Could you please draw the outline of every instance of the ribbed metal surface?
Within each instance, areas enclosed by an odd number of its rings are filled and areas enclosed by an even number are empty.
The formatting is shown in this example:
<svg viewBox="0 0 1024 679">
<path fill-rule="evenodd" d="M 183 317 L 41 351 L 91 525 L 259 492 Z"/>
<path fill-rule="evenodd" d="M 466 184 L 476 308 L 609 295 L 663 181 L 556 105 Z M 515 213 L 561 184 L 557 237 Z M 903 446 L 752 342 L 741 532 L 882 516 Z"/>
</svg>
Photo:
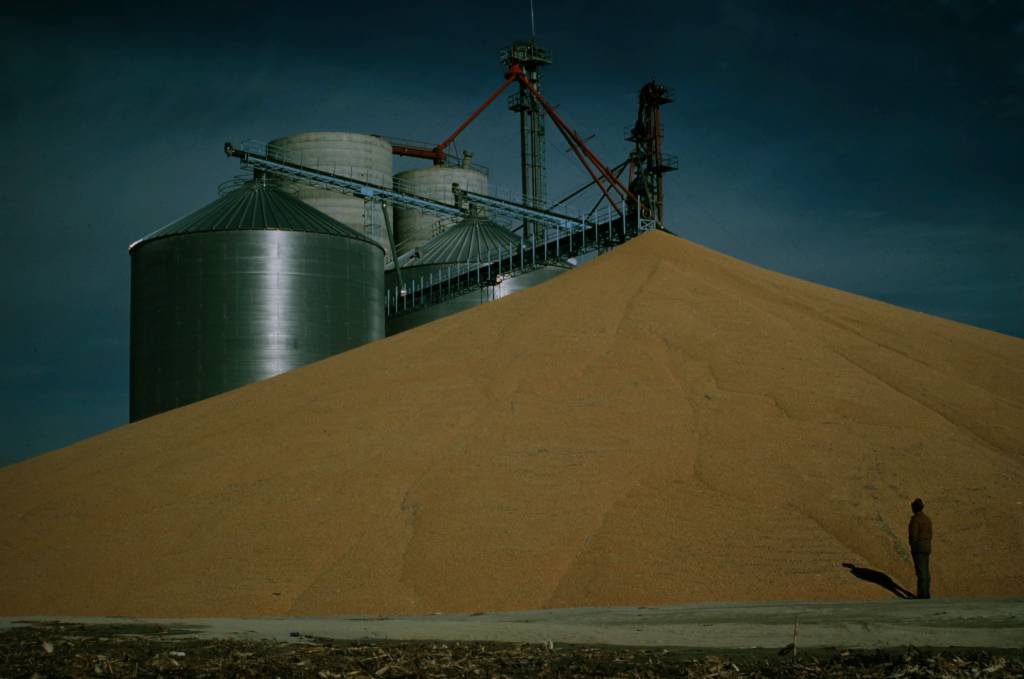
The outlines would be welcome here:
<svg viewBox="0 0 1024 679">
<path fill-rule="evenodd" d="M 243 231 L 266 230 L 297 231 L 352 238 L 371 243 L 375 242 L 352 228 L 307 205 L 289 194 L 258 182 L 248 182 L 239 188 L 229 191 L 213 202 L 149 235 L 132 245 L 132 249 L 145 242 L 174 235 L 223 231 Z"/>
<path fill-rule="evenodd" d="M 222 198 L 132 246 L 130 417 L 133 421 L 255 382 L 383 337 L 383 252 L 378 245 L 295 199 L 273 189 L 249 186 Z"/>
<path fill-rule="evenodd" d="M 567 268 L 548 266 L 517 276 L 505 280 L 498 285 L 484 287 L 414 312 L 386 318 L 386 335 L 390 336 L 509 295 L 538 285 L 566 272 Z M 420 270 L 409 270 L 406 282 L 407 286 L 412 280 L 417 280 L 417 285 L 421 285 Z M 392 289 L 398 282 L 393 279 L 391 283 Z"/>
<path fill-rule="evenodd" d="M 402 172 L 394 176 L 394 186 L 408 192 L 452 205 L 455 204 L 452 184 L 456 183 L 464 190 L 485 194 L 488 192 L 488 175 L 468 167 L 453 167 L 436 165 Z M 399 254 L 420 247 L 433 237 L 440 215 L 400 207 L 395 209 L 394 224 Z"/>
<path fill-rule="evenodd" d="M 268 147 L 270 157 L 322 170 L 342 176 L 390 188 L 393 180 L 392 147 L 388 141 L 377 136 L 346 132 L 305 132 L 272 140 Z M 376 240 L 390 257 L 389 242 L 384 226 L 384 218 L 379 204 L 368 204 L 359 197 L 332 190 L 320 188 L 283 178 L 272 178 L 271 181 L 314 208 Z M 393 210 L 389 205 L 386 209 L 393 222 Z"/>
<path fill-rule="evenodd" d="M 459 264 L 476 261 L 478 256 L 485 259 L 488 254 L 498 251 L 504 255 L 508 252 L 510 244 L 517 252 L 521 242 L 520 238 L 499 225 L 483 217 L 472 215 L 453 225 L 420 248 L 420 256 L 413 262 L 413 266 L 444 264 Z"/>
</svg>

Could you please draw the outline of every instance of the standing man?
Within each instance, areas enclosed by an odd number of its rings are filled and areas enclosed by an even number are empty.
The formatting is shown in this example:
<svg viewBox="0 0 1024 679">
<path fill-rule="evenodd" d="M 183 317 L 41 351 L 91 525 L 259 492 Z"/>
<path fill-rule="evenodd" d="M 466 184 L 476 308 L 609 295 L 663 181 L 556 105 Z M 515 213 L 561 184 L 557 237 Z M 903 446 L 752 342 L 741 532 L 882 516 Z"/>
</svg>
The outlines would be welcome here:
<svg viewBox="0 0 1024 679">
<path fill-rule="evenodd" d="M 913 514 L 908 526 L 909 540 L 917 581 L 917 599 L 930 599 L 930 584 L 929 561 L 932 538 L 932 523 L 929 517 L 923 513 L 924 502 L 918 497 L 912 502 L 911 507 Z"/>
</svg>

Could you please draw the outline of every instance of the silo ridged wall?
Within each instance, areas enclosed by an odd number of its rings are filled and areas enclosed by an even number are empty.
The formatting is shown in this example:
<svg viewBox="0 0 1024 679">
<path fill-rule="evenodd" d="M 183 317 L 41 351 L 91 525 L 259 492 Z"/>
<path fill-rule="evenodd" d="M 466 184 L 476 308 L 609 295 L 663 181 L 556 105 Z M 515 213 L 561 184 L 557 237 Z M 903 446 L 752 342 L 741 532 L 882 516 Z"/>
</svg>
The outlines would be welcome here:
<svg viewBox="0 0 1024 679">
<path fill-rule="evenodd" d="M 461 189 L 484 194 L 488 192 L 488 176 L 480 171 L 469 168 L 440 166 L 432 166 L 406 171 L 395 175 L 395 185 L 403 190 L 451 205 L 455 204 L 452 184 L 457 183 Z M 396 207 L 395 212 L 395 229 L 399 255 L 421 246 L 438 234 L 438 222 L 442 219 L 440 215 L 406 208 Z"/>
<path fill-rule="evenodd" d="M 308 132 L 279 138 L 270 142 L 268 152 L 274 157 L 327 171 L 346 177 L 390 188 L 393 184 L 392 148 L 389 142 L 377 136 L 343 132 Z M 384 230 L 384 219 L 379 205 L 364 203 L 363 199 L 336 191 L 318 188 L 286 179 L 272 178 L 272 183 L 336 220 L 355 228 L 380 244 L 390 259 L 390 250 L 387 236 Z M 394 218 L 390 205 L 388 209 L 389 220 Z"/>
<path fill-rule="evenodd" d="M 251 184 L 230 193 L 131 246 L 130 421 L 138 420 L 303 366 L 384 337 L 384 256 L 378 244 L 288 195 L 274 189 Z"/>
</svg>

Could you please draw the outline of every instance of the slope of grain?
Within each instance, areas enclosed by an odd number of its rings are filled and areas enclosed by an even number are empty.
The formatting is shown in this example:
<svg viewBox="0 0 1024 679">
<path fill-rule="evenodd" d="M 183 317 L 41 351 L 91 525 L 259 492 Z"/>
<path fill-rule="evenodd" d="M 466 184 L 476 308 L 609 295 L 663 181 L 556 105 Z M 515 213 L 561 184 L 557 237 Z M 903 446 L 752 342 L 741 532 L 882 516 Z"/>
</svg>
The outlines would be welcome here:
<svg viewBox="0 0 1024 679">
<path fill-rule="evenodd" d="M 762 270 L 663 233 L 648 234 L 543 286 L 242 389 L 122 428 L 0 471 L 0 615 L 42 614 L 184 616 L 379 614 L 712 601 L 858 599 L 890 596 L 839 567 L 844 560 L 883 570 L 910 587 L 913 579 L 904 537 L 910 498 L 924 497 L 936 528 L 932 593 L 939 596 L 1024 595 L 1024 341 L 887 305 Z"/>
</svg>

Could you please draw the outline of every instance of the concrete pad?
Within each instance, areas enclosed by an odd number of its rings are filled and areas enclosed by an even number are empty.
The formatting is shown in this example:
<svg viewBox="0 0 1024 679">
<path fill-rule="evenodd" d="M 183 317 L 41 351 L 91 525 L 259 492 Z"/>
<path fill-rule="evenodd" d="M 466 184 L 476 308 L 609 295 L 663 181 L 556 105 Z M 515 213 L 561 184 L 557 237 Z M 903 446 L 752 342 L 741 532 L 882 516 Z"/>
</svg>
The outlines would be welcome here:
<svg viewBox="0 0 1024 679">
<path fill-rule="evenodd" d="M 840 603 L 727 603 L 683 605 L 652 608 L 582 608 L 476 614 L 452 614 L 385 618 L 369 616 L 306 618 L 62 618 L 44 617 L 0 618 L 0 630 L 27 623 L 51 621 L 116 627 L 114 634 L 153 634 L 153 624 L 163 628 L 164 634 L 202 638 L 249 639 L 296 641 L 308 637 L 342 640 L 433 641 L 471 641 L 672 647 L 684 649 L 780 649 L 795 641 L 799 649 L 879 649 L 905 646 L 1024 649 L 1024 599 L 944 600 Z"/>
</svg>

